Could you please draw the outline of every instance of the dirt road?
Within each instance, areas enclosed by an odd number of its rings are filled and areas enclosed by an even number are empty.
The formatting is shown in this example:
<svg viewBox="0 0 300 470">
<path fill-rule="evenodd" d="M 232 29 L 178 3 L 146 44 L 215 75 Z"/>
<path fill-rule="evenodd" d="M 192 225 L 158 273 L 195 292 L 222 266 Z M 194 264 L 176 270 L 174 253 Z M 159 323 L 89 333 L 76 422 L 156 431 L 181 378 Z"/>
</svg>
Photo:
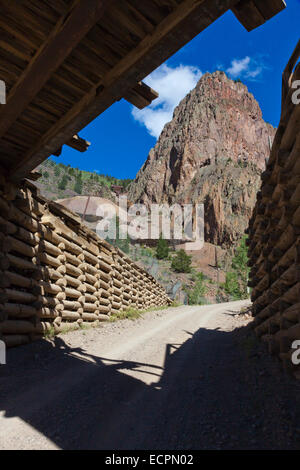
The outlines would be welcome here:
<svg viewBox="0 0 300 470">
<path fill-rule="evenodd" d="M 98 329 L 70 333 L 51 341 L 44 341 L 8 352 L 8 365 L 0 368 L 0 449 L 190 449 L 295 448 L 295 434 L 289 436 L 293 419 L 286 415 L 284 402 L 290 379 L 269 372 L 273 366 L 265 363 L 253 347 L 251 338 L 241 336 L 245 321 L 234 315 L 247 301 L 199 307 L 183 307 L 148 313 L 136 322 L 128 320 L 104 325 Z M 276 386 L 279 400 L 274 399 Z M 294 416 L 295 422 L 299 422 L 298 416 Z"/>
</svg>

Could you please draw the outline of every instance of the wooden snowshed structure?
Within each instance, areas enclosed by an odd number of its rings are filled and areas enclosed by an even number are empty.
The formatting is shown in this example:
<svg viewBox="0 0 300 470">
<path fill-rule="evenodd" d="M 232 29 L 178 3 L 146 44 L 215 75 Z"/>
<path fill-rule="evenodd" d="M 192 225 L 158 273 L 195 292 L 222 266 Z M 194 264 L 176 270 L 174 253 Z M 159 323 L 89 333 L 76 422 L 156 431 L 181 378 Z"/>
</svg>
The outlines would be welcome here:
<svg viewBox="0 0 300 470">
<path fill-rule="evenodd" d="M 32 171 L 52 154 L 59 155 L 64 144 L 84 153 L 90 144 L 77 134 L 89 123 L 122 97 L 140 109 L 150 104 L 158 94 L 141 81 L 179 49 L 230 9 L 248 31 L 261 25 L 285 8 L 284 0 L 15 0 L 0 0 L 0 79 L 6 84 L 6 103 L 0 107 L 0 333 L 8 346 L 23 344 L 49 331 L 60 332 L 69 322 L 78 327 L 85 322 L 93 323 L 132 306 L 141 308 L 170 302 L 161 286 L 122 253 L 104 242 L 83 226 L 76 216 L 61 207 L 42 198 L 30 181 L 39 177 Z"/>
<path fill-rule="evenodd" d="M 275 137 L 269 160 L 265 171 L 262 175 L 262 183 L 261 188 L 249 227 L 249 264 L 251 268 L 249 285 L 252 289 L 253 313 L 255 317 L 255 331 L 268 345 L 270 353 L 278 354 L 282 360 L 285 367 L 299 374 L 299 369 L 292 362 L 291 357 L 294 351 L 292 346 L 293 340 L 300 340 L 300 106 L 299 102 L 300 66 L 297 62 L 300 56 L 300 40 L 283 74 L 282 95 L 282 110 L 281 119 Z"/>
</svg>

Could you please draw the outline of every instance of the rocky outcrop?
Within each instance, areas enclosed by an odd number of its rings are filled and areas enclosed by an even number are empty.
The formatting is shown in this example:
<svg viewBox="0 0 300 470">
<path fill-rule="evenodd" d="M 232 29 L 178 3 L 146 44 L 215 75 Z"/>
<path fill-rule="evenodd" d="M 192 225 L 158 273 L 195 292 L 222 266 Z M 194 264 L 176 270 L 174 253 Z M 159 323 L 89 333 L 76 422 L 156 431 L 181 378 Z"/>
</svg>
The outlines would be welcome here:
<svg viewBox="0 0 300 470">
<path fill-rule="evenodd" d="M 264 121 L 259 105 L 245 85 L 229 79 L 224 72 L 219 71 L 212 74 L 205 74 L 194 89 L 180 103 L 175 110 L 172 121 L 165 126 L 155 147 L 151 150 L 147 159 L 129 190 L 129 199 L 134 202 L 153 203 L 188 203 L 203 202 L 205 206 L 205 221 L 206 241 L 226 247 L 232 245 L 241 235 L 246 227 L 254 205 L 260 182 L 260 174 L 265 167 L 265 162 L 269 155 L 270 144 L 274 137 L 275 129 Z"/>
</svg>

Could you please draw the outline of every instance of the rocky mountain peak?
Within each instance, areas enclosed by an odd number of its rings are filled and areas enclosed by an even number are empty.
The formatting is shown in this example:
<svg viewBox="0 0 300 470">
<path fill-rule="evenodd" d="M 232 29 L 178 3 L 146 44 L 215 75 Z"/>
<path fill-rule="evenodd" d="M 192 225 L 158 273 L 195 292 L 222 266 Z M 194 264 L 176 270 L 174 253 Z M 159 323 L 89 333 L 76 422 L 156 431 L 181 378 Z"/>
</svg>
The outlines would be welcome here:
<svg viewBox="0 0 300 470">
<path fill-rule="evenodd" d="M 177 202 L 181 203 L 204 202 L 206 219 L 206 236 L 208 242 L 226 246 L 239 239 L 246 226 L 255 202 L 255 197 L 259 184 L 260 174 L 265 167 L 265 162 L 269 155 L 270 143 L 274 136 L 276 130 L 263 120 L 261 110 L 258 103 L 242 82 L 229 79 L 223 71 L 217 71 L 211 74 L 207 73 L 203 75 L 196 86 L 180 103 L 175 109 L 172 121 L 166 124 L 155 146 L 150 152 L 147 159 L 130 188 L 129 199 L 149 204 L 166 202 L 171 203 Z"/>
</svg>

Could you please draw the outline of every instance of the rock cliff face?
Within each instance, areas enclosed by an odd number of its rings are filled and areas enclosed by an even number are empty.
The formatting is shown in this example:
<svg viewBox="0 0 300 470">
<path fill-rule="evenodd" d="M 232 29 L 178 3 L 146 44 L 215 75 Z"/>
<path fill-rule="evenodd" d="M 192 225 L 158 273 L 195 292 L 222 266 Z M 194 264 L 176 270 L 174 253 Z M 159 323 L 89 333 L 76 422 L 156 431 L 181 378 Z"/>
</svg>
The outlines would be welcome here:
<svg viewBox="0 0 300 470">
<path fill-rule="evenodd" d="M 225 247 L 229 247 L 240 238 L 246 227 L 254 205 L 260 182 L 260 174 L 265 167 L 265 161 L 269 155 L 269 147 L 275 133 L 275 129 L 263 121 L 260 106 L 244 84 L 230 80 L 222 71 L 211 74 L 205 74 L 194 89 L 185 97 L 174 111 L 173 120 L 165 126 L 155 147 L 151 150 L 147 159 L 129 190 L 129 199 L 134 202 L 150 203 L 188 203 L 203 202 L 205 206 L 205 229 L 206 241 Z"/>
</svg>

